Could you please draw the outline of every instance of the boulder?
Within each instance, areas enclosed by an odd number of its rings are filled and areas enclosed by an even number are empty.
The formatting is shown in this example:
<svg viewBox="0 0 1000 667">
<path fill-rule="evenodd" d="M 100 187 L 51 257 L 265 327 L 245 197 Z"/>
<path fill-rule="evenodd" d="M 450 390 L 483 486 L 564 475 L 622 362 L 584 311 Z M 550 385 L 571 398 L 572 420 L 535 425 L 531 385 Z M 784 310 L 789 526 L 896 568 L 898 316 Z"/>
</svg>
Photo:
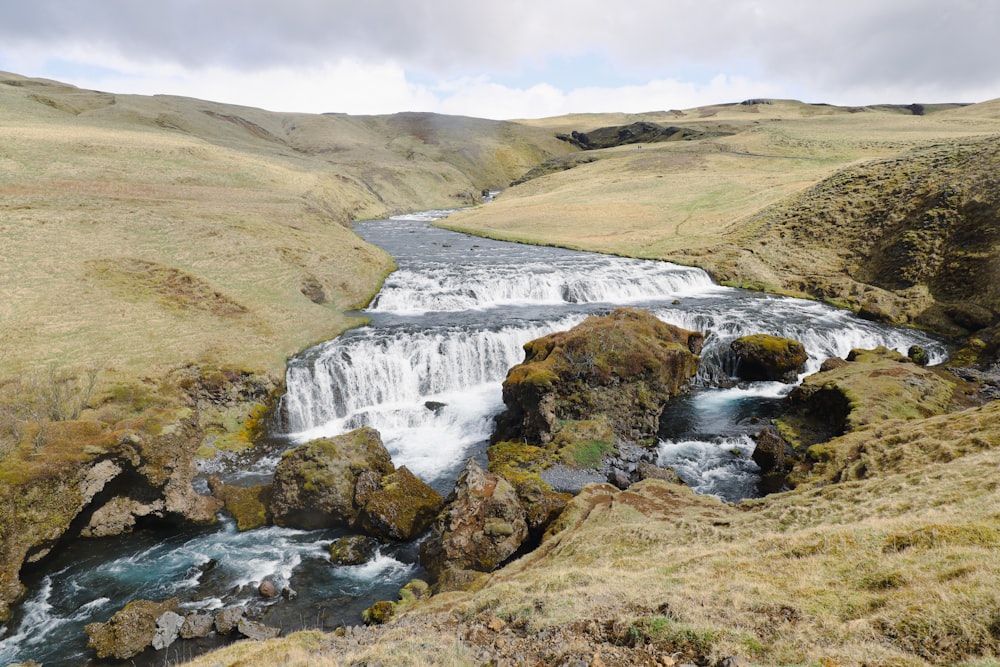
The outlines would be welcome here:
<svg viewBox="0 0 1000 667">
<path fill-rule="evenodd" d="M 664 323 L 646 311 L 621 307 L 604 317 L 592 316 L 570 331 L 551 334 L 525 344 L 525 361 L 510 370 L 503 384 L 503 397 L 507 410 L 498 417 L 493 442 L 522 441 L 538 445 L 548 444 L 565 421 L 592 421 L 603 414 L 618 438 L 634 442 L 655 438 L 661 414 L 669 398 L 685 390 L 698 365 L 704 335 Z"/>
<path fill-rule="evenodd" d="M 365 532 L 382 539 L 404 541 L 413 539 L 425 531 L 442 507 L 444 500 L 442 496 L 403 466 L 380 479 L 374 488 L 359 484 L 356 490 L 355 502 L 359 509 L 356 526 Z"/>
<path fill-rule="evenodd" d="M 269 509 L 272 493 L 272 484 L 256 485 L 248 487 L 242 487 L 225 484 L 216 476 L 212 476 L 209 480 L 209 487 L 213 495 L 223 503 L 225 511 L 236 520 L 238 530 L 243 531 L 249 530 L 267 525 L 272 521 Z"/>
<path fill-rule="evenodd" d="M 730 347 L 737 358 L 737 375 L 744 380 L 756 381 L 761 380 L 794 383 L 799 373 L 803 372 L 808 356 L 803 345 L 796 340 L 763 334 L 757 334 L 742 337 L 732 341 Z"/>
<path fill-rule="evenodd" d="M 271 627 L 259 622 L 242 617 L 237 621 L 237 629 L 240 634 L 249 639 L 258 641 L 262 641 L 275 638 L 279 636 L 281 631 L 280 628 Z"/>
<path fill-rule="evenodd" d="M 396 603 L 389 601 L 377 601 L 370 607 L 362 612 L 362 619 L 366 625 L 380 625 L 386 623 L 394 617 L 396 613 Z"/>
<path fill-rule="evenodd" d="M 373 557 L 378 547 L 378 542 L 372 537 L 364 535 L 352 535 L 337 539 L 330 546 L 330 554 L 331 560 L 334 564 L 344 566 L 354 566 L 363 564 Z"/>
<path fill-rule="evenodd" d="M 312 530 L 340 525 L 347 526 L 353 525 L 358 515 L 358 508 L 354 505 L 355 486 L 362 473 L 370 471 L 382 476 L 393 472 L 393 465 L 377 431 L 368 426 L 337 437 L 317 439 L 285 452 L 275 471 L 270 509 L 275 523 L 281 526 Z"/>
<path fill-rule="evenodd" d="M 88 647 L 93 648 L 101 659 L 111 657 L 121 660 L 132 658 L 151 646 L 158 629 L 158 619 L 168 612 L 175 612 L 179 604 L 179 598 L 172 598 L 164 602 L 155 602 L 147 600 L 136 600 L 131 602 L 118 612 L 106 623 L 91 623 L 84 628 L 88 636 Z"/>
<path fill-rule="evenodd" d="M 528 534 L 525 512 L 512 485 L 503 478 L 483 470 L 474 459 L 470 459 L 457 481 L 454 489 L 447 499 L 445 508 L 432 525 L 430 535 L 420 546 L 420 563 L 436 577 L 447 568 L 491 572 L 515 554 Z"/>
<path fill-rule="evenodd" d="M 760 468 L 763 474 L 784 470 L 786 462 L 786 450 L 790 449 L 784 439 L 772 428 L 764 428 L 755 437 L 756 445 L 751 458 Z"/>
<path fill-rule="evenodd" d="M 258 593 L 265 598 L 277 598 L 282 592 L 272 579 L 266 577 L 258 586 Z"/>
<path fill-rule="evenodd" d="M 183 617 L 173 611 L 166 611 L 156 620 L 156 629 L 151 644 L 155 650 L 162 650 L 168 647 L 178 639 L 180 628 L 183 622 Z"/>
<path fill-rule="evenodd" d="M 214 619 L 211 614 L 201 613 L 190 613 L 185 616 L 179 630 L 180 637 L 184 639 L 199 638 L 208 636 L 214 630 Z"/>
<path fill-rule="evenodd" d="M 244 607 L 227 607 L 216 611 L 214 618 L 214 624 L 217 632 L 224 635 L 230 633 L 237 628 L 240 621 L 244 618 L 245 612 Z"/>
</svg>

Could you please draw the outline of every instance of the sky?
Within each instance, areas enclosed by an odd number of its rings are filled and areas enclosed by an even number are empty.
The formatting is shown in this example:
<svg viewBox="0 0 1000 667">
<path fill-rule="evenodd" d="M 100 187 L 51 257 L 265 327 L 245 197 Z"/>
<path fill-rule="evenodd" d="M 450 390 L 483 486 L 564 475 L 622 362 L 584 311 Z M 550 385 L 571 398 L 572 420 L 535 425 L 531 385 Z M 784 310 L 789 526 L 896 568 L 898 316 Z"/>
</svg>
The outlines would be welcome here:
<svg viewBox="0 0 1000 667">
<path fill-rule="evenodd" d="M 574 113 L 659 111 L 763 97 L 847 105 L 888 103 L 979 102 L 1000 97 L 1000 2 L 993 0 L 510 0 L 499 2 L 467 0 L 5 0 L 0 13 L 0 70 L 116 93 L 181 95 L 281 111 L 365 114 L 424 111 L 498 119 L 535 118 Z"/>
</svg>

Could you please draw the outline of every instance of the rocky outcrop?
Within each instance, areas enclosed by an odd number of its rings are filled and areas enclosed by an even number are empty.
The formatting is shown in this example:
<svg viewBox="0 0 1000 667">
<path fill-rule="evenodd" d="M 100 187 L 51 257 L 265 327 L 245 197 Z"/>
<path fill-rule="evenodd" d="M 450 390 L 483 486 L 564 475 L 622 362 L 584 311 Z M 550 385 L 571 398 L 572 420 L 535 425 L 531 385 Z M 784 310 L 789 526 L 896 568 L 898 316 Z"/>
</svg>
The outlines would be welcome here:
<svg viewBox="0 0 1000 667">
<path fill-rule="evenodd" d="M 690 127 L 664 126 L 644 121 L 640 121 L 628 125 L 603 127 L 585 133 L 573 130 L 570 134 L 556 134 L 557 138 L 572 144 L 583 150 L 589 150 L 607 148 L 629 144 L 651 143 L 668 141 L 695 140 L 727 135 L 728 133 L 704 130 Z"/>
<path fill-rule="evenodd" d="M 359 509 L 356 526 L 365 532 L 383 539 L 403 541 L 414 539 L 425 530 L 441 509 L 444 499 L 439 493 L 418 478 L 404 466 L 380 479 L 374 472 L 362 473 L 363 478 L 356 484 L 355 503 Z"/>
<path fill-rule="evenodd" d="M 9 605 L 23 594 L 23 589 L 18 576 L 23 564 L 38 562 L 68 536 L 109 536 L 129 532 L 145 522 L 202 524 L 212 522 L 222 503 L 196 492 L 192 484 L 197 472 L 195 458 L 202 434 L 198 413 L 185 398 L 178 403 L 149 407 L 139 414 L 110 423 L 99 421 L 64 421 L 33 425 L 39 430 L 33 445 L 22 453 L 20 447 L 8 452 L 3 465 L 7 472 L 0 487 L 0 608 L 0 620 L 9 617 Z"/>
<path fill-rule="evenodd" d="M 209 479 L 209 487 L 213 495 L 223 503 L 225 511 L 236 520 L 238 530 L 242 531 L 249 530 L 270 524 L 271 518 L 269 507 L 272 494 L 272 485 L 255 485 L 247 487 L 241 487 L 224 484 L 216 475 Z"/>
<path fill-rule="evenodd" d="M 504 479 L 482 469 L 474 459 L 470 459 L 457 481 L 454 489 L 447 499 L 444 510 L 432 525 L 430 535 L 420 546 L 420 563 L 437 578 L 447 570 L 469 570 L 479 572 L 491 572 L 516 553 L 528 534 L 525 512 L 512 485 Z"/>
<path fill-rule="evenodd" d="M 802 343 L 791 339 L 764 334 L 756 334 L 738 338 L 729 345 L 737 360 L 737 374 L 741 379 L 753 381 L 778 381 L 786 383 L 793 383 L 798 379 L 798 374 L 804 371 L 808 355 Z"/>
<path fill-rule="evenodd" d="M 118 612 L 107 623 L 92 623 L 87 625 L 85 630 L 89 638 L 88 647 L 95 649 L 99 658 L 112 657 L 121 660 L 132 658 L 151 646 L 158 632 L 159 620 L 166 614 L 173 614 L 168 620 L 172 622 L 179 604 L 177 597 L 163 602 L 155 602 L 147 600 L 138 600 L 131 602 Z M 170 623 L 164 623 L 160 636 L 165 637 L 166 626 Z M 165 640 L 161 637 L 160 644 Z"/>
<path fill-rule="evenodd" d="M 326 528 L 339 525 L 350 526 L 356 522 L 359 511 L 355 504 L 355 487 L 362 473 L 371 471 L 381 476 L 393 473 L 393 465 L 377 431 L 365 427 L 337 437 L 317 439 L 285 452 L 275 471 L 270 509 L 276 525 L 306 529 Z"/>
<path fill-rule="evenodd" d="M 443 500 L 440 494 L 416 477 L 405 467 L 395 469 L 377 431 L 366 427 L 340 436 L 315 440 L 290 450 L 284 454 L 275 472 L 270 505 L 271 514 L 278 525 L 308 529 L 342 526 L 356 529 L 386 540 L 410 540 L 422 533 L 440 510 Z"/>
<path fill-rule="evenodd" d="M 826 443 L 845 434 L 858 431 L 870 425 L 891 420 L 918 419 L 946 413 L 951 407 L 955 384 L 946 371 L 922 367 L 898 352 L 881 347 L 874 350 L 852 350 L 847 359 L 824 363 L 820 372 L 807 377 L 786 397 L 783 415 L 775 420 L 780 433 L 794 454 L 790 462 L 787 456 L 783 464 L 786 469 L 796 465 L 787 479 L 792 483 L 798 483 L 811 464 L 825 461 L 830 456 Z M 773 461 L 778 471 L 778 443 L 774 442 L 769 455 L 758 454 L 765 462 Z M 798 464 L 804 461 L 805 469 L 799 470 Z"/>
<path fill-rule="evenodd" d="M 621 307 L 605 317 L 591 317 L 570 331 L 552 334 L 527 343 L 525 361 L 510 370 L 503 385 L 503 398 L 508 410 L 498 417 L 493 441 L 524 441 L 542 446 L 552 441 L 561 424 L 567 421 L 593 421 L 596 415 L 604 415 L 616 437 L 633 442 L 656 437 L 661 413 L 668 399 L 684 390 L 697 369 L 703 336 L 662 322 L 646 311 Z"/>
</svg>

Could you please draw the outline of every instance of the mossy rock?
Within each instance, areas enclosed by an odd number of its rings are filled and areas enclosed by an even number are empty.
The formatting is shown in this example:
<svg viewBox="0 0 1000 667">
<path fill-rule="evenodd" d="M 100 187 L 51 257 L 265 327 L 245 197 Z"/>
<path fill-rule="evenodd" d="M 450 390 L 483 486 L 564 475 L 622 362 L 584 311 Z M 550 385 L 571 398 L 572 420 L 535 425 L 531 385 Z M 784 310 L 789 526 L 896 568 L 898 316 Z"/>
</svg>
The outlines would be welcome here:
<svg viewBox="0 0 1000 667">
<path fill-rule="evenodd" d="M 386 623 L 394 617 L 396 613 L 396 603 L 389 601 L 380 601 L 375 603 L 370 607 L 362 612 L 362 620 L 367 625 L 380 625 Z"/>
<path fill-rule="evenodd" d="M 378 487 L 363 494 L 356 494 L 356 502 L 360 508 L 355 526 L 372 535 L 388 540 L 407 541 L 415 538 L 425 531 L 442 507 L 444 500 L 440 494 L 409 471 L 406 467 L 402 466 L 392 473 L 381 478 Z"/>
<path fill-rule="evenodd" d="M 367 535 L 352 535 L 343 537 L 333 541 L 330 546 L 330 557 L 333 564 L 344 566 L 354 566 L 363 564 L 373 558 L 379 545 L 378 541 Z"/>
<path fill-rule="evenodd" d="M 778 381 L 788 383 L 795 382 L 799 373 L 804 370 L 808 355 L 802 343 L 791 339 L 765 334 L 756 334 L 737 338 L 729 346 L 738 359 L 737 374 L 741 379 L 753 381 Z"/>
<path fill-rule="evenodd" d="M 209 480 L 210 488 L 214 496 L 223 502 L 225 511 L 236 520 L 238 531 L 245 531 L 268 525 L 272 522 L 269 509 L 272 493 L 272 484 L 240 487 L 221 483 L 216 476 Z"/>
<path fill-rule="evenodd" d="M 362 473 L 370 471 L 382 476 L 393 472 L 393 465 L 377 431 L 367 426 L 340 436 L 314 440 L 285 452 L 275 471 L 270 510 L 277 525 L 310 530 L 340 525 L 351 526 L 356 521 L 359 508 L 355 506 L 355 485 Z"/>
<path fill-rule="evenodd" d="M 697 369 L 704 335 L 664 323 L 646 311 L 620 307 L 608 315 L 591 317 L 569 331 L 551 334 L 525 344 L 525 361 L 509 370 L 503 385 L 503 396 L 507 409 L 498 419 L 493 441 L 524 441 L 538 445 L 548 445 L 563 422 L 592 420 L 597 415 L 604 415 L 615 436 L 634 442 L 655 436 L 659 425 L 659 417 L 668 399 L 684 390 Z"/>
<path fill-rule="evenodd" d="M 91 623 L 84 628 L 89 637 L 88 647 L 93 648 L 101 659 L 111 657 L 121 660 L 126 660 L 139 654 L 152 644 L 157 628 L 157 619 L 166 612 L 176 612 L 179 606 L 179 598 L 172 598 L 164 602 L 155 602 L 147 600 L 136 600 L 129 603 L 119 611 L 106 623 Z"/>
</svg>

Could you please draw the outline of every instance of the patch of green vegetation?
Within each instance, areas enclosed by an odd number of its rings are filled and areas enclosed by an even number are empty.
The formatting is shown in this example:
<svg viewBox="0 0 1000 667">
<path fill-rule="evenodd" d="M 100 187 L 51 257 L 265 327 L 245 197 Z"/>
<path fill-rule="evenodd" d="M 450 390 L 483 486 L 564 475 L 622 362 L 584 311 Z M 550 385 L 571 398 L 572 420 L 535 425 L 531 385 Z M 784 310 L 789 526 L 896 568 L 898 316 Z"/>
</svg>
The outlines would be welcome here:
<svg viewBox="0 0 1000 667">
<path fill-rule="evenodd" d="M 631 622 L 628 631 L 628 639 L 633 645 L 652 644 L 666 652 L 678 652 L 691 656 L 705 656 L 710 654 L 720 635 L 719 631 L 709 630 L 701 630 L 685 624 L 679 623 L 665 616 L 646 616 Z"/>
<path fill-rule="evenodd" d="M 593 419 L 580 421 L 566 420 L 561 422 L 552 442 L 560 461 L 569 466 L 584 469 L 599 469 L 605 455 L 616 452 L 616 439 L 608 417 L 602 414 Z"/>
</svg>

